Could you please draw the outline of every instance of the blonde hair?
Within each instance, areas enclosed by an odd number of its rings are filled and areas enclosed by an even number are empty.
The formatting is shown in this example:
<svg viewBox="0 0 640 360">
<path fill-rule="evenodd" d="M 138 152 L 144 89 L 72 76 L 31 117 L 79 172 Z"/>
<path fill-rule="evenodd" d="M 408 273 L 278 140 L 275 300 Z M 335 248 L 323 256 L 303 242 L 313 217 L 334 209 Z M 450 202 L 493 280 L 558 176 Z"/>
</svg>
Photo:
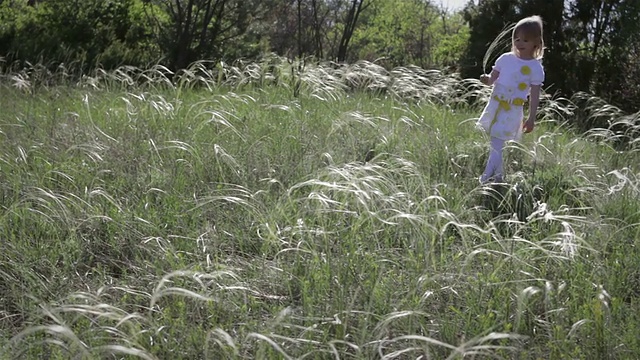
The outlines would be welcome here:
<svg viewBox="0 0 640 360">
<path fill-rule="evenodd" d="M 534 58 L 538 59 L 542 59 L 544 53 L 543 28 L 541 17 L 536 15 L 525 18 L 514 24 L 507 25 L 493 41 L 489 46 L 484 55 L 482 65 L 483 71 L 487 70 L 490 63 L 496 59 L 500 55 L 502 51 L 509 49 L 515 54 L 517 54 L 517 49 L 515 49 L 514 42 L 516 33 L 523 32 L 527 38 L 534 40 L 539 40 L 536 48 L 534 52 Z"/>
<path fill-rule="evenodd" d="M 521 19 L 514 27 L 512 33 L 512 46 L 511 50 L 514 54 L 518 54 L 514 44 L 517 34 L 519 34 L 524 37 L 537 43 L 535 45 L 533 56 L 537 59 L 542 59 L 544 54 L 543 25 L 542 18 L 536 15 Z"/>
</svg>

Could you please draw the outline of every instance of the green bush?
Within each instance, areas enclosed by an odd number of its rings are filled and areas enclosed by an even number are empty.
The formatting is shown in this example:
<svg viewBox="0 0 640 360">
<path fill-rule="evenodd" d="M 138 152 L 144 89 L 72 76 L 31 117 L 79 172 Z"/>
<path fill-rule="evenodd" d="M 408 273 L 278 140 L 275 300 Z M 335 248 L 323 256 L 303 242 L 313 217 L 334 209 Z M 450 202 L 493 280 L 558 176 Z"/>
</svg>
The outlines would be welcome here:
<svg viewBox="0 0 640 360">
<path fill-rule="evenodd" d="M 18 3 L 4 3 L 0 5 L 0 19 L 2 23 L 0 30 L 0 50 L 9 63 L 17 62 L 44 63 L 51 67 L 56 67 L 62 64 L 75 64 L 81 71 L 99 65 L 108 69 L 123 65 L 144 65 L 157 60 L 159 53 L 149 38 L 151 26 L 144 14 L 143 4 L 137 0 L 93 0 L 78 2 L 73 2 L 62 0 L 50 0 L 34 6 Z"/>
</svg>

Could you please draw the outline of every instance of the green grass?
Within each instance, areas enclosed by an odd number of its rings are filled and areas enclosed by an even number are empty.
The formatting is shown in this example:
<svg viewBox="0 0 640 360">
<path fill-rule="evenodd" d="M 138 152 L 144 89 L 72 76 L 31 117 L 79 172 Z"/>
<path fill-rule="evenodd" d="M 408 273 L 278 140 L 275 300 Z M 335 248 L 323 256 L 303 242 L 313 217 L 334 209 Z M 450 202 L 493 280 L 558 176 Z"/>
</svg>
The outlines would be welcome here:
<svg viewBox="0 0 640 360">
<path fill-rule="evenodd" d="M 578 135 L 566 125 L 577 112 L 570 100 L 545 97 L 539 127 L 507 150 L 508 186 L 482 188 L 477 182 L 488 152 L 487 138 L 472 126 L 480 108 L 463 105 L 462 99 L 486 96 L 489 90 L 476 82 L 410 67 L 387 72 L 372 63 L 299 67 L 272 60 L 266 63 L 198 65 L 176 76 L 161 67 L 145 70 L 124 68 L 112 73 L 97 72 L 75 80 L 60 74 L 44 74 L 37 68 L 5 73 L 0 90 L 0 206 L 0 358 L 287 359 L 460 359 L 465 358 L 544 359 L 634 359 L 640 356 L 640 249 L 640 177 L 637 141 L 621 149 L 618 139 L 637 132 L 637 121 L 613 111 L 612 127 Z"/>
</svg>

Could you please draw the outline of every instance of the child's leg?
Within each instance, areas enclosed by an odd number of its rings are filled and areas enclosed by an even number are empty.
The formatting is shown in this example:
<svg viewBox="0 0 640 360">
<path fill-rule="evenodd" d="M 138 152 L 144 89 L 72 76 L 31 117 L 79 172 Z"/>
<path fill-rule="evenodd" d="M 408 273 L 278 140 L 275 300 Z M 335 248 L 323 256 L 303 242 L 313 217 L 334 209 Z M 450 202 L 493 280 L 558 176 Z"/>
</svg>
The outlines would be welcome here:
<svg viewBox="0 0 640 360">
<path fill-rule="evenodd" d="M 503 155 L 502 157 L 503 149 L 505 144 L 505 140 L 492 137 L 491 140 L 491 147 L 486 167 L 480 179 L 482 183 L 488 182 L 490 178 L 494 177 L 496 181 L 502 181 L 503 173 Z"/>
</svg>

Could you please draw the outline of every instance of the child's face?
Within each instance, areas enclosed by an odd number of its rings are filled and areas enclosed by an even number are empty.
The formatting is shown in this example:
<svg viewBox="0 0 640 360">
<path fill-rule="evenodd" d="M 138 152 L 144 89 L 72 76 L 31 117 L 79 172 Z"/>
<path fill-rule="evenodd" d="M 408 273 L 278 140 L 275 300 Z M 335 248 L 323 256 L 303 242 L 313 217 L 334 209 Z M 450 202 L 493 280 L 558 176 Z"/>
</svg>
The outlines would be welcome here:
<svg viewBox="0 0 640 360">
<path fill-rule="evenodd" d="M 521 32 L 517 32 L 513 41 L 514 46 L 516 49 L 520 58 L 527 59 L 533 59 L 535 50 L 537 46 L 537 41 L 532 37 L 525 34 Z"/>
</svg>

